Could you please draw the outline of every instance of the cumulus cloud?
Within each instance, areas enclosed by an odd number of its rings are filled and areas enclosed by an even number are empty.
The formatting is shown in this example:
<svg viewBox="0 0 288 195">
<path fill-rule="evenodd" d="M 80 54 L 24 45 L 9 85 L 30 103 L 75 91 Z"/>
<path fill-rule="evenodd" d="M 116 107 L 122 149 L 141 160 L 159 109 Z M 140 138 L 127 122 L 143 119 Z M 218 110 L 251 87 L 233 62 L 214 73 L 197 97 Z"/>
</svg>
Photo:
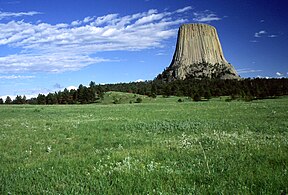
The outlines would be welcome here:
<svg viewBox="0 0 288 195">
<path fill-rule="evenodd" d="M 73 26 L 77 26 L 82 24 L 82 21 L 76 20 L 77 21 L 72 21 L 71 24 Z"/>
<path fill-rule="evenodd" d="M 194 17 L 193 20 L 197 22 L 206 22 L 210 23 L 209 22 L 222 20 L 223 19 L 219 17 L 214 13 L 209 10 L 206 10 L 202 12 L 195 12 L 193 13 Z"/>
<path fill-rule="evenodd" d="M 17 48 L 20 52 L 0 57 L 0 73 L 12 73 L 16 74 L 28 72 L 56 72 L 74 71 L 93 64 L 110 60 L 94 57 L 97 52 L 126 50 L 125 51 L 141 50 L 163 46 L 163 41 L 176 35 L 177 31 L 179 25 L 188 21 L 179 16 L 179 13 L 185 12 L 191 9 L 189 6 L 184 8 L 171 12 L 159 12 L 154 9 L 139 13 L 123 16 L 119 16 L 119 14 L 110 14 L 98 17 L 92 16 L 88 16 L 81 20 L 72 21 L 71 23 L 50 24 L 41 22 L 35 24 L 22 21 L 17 21 L 13 20 L 6 23 L 0 23 L 0 45 L 12 48 Z M 39 12 L 27 12 L 26 14 L 34 15 Z"/>
<path fill-rule="evenodd" d="M 70 91 L 71 90 L 77 90 L 79 88 L 75 86 L 70 86 L 66 88 Z"/>
<path fill-rule="evenodd" d="M 283 73 L 277 72 L 276 71 L 276 75 L 280 77 L 284 75 Z"/>
<path fill-rule="evenodd" d="M 146 80 L 140 79 L 138 79 L 134 82 L 144 82 Z"/>
</svg>

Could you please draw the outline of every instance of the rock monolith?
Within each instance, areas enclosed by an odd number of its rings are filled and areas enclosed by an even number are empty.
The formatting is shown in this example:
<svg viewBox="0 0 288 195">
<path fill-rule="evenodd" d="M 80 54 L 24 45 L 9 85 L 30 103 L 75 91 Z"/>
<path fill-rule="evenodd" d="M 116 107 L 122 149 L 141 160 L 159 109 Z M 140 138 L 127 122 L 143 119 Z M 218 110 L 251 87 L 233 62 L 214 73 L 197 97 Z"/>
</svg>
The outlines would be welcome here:
<svg viewBox="0 0 288 195">
<path fill-rule="evenodd" d="M 171 63 L 169 67 L 161 74 L 156 77 L 159 79 L 167 81 L 171 81 L 179 79 L 194 78 L 198 79 L 205 78 L 233 79 L 238 79 L 240 78 L 233 66 L 227 62 L 224 56 L 218 36 L 216 29 L 212 26 L 205 24 L 184 24 L 179 28 L 178 35 L 177 43 L 174 55 Z"/>
</svg>

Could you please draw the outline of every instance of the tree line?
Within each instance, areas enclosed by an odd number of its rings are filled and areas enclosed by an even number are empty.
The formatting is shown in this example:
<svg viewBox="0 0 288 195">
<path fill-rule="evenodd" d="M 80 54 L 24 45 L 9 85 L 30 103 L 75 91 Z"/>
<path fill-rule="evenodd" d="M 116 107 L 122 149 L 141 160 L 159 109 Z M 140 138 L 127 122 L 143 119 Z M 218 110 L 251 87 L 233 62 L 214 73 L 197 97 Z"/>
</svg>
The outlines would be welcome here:
<svg viewBox="0 0 288 195">
<path fill-rule="evenodd" d="M 123 83 L 113 84 L 97 85 L 92 80 L 89 85 L 90 86 L 79 85 L 78 89 L 72 90 L 65 89 L 62 91 L 46 94 L 48 95 L 40 94 L 35 98 L 28 99 L 24 96 L 18 96 L 13 100 L 8 96 L 5 101 L 0 98 L 0 104 L 80 104 L 87 104 L 100 102 L 104 97 L 104 93 L 108 91 L 113 91 L 133 93 L 142 95 L 146 95 L 155 98 L 159 95 L 163 95 L 164 97 L 175 96 L 184 96 L 193 98 L 195 100 L 199 100 L 202 98 L 209 99 L 212 97 L 229 96 L 233 99 L 242 99 L 248 101 L 255 99 L 259 99 L 270 98 L 279 96 L 288 95 L 288 78 L 283 78 L 279 79 L 275 78 L 270 79 L 258 78 L 253 79 L 247 78 L 248 79 L 236 80 L 206 79 L 196 79 L 176 80 L 171 82 L 167 82 L 159 80 L 140 82 Z"/>
</svg>

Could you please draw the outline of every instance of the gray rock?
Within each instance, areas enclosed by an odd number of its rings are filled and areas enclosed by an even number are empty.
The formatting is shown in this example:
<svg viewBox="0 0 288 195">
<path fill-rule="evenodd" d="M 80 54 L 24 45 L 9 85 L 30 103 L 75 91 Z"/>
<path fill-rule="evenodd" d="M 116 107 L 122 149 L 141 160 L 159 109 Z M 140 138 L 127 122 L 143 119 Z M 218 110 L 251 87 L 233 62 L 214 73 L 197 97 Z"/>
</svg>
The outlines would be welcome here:
<svg viewBox="0 0 288 195">
<path fill-rule="evenodd" d="M 236 79 L 240 79 L 240 78 L 233 66 L 227 62 L 224 56 L 218 36 L 216 29 L 212 26 L 205 24 L 184 24 L 179 28 L 176 49 L 174 54 L 173 59 L 170 65 L 162 74 L 158 75 L 157 79 L 169 81 L 180 79 L 193 78 L 199 79 L 204 78 Z"/>
</svg>

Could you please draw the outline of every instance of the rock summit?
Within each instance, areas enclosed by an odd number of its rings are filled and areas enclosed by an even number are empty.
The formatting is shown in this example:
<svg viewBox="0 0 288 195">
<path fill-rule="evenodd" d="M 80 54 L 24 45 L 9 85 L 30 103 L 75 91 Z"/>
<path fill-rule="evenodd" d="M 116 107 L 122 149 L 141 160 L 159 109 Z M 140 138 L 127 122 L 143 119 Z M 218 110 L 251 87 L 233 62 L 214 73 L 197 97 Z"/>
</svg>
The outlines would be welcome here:
<svg viewBox="0 0 288 195">
<path fill-rule="evenodd" d="M 179 28 L 178 35 L 177 43 L 174 55 L 172 61 L 170 65 L 163 73 L 158 75 L 156 79 L 167 81 L 171 81 L 179 79 L 183 80 L 187 78 L 193 78 L 197 79 L 206 78 L 233 79 L 238 79 L 240 78 L 233 66 L 227 62 L 224 56 L 218 36 L 216 29 L 212 26 L 205 24 L 184 24 Z"/>
</svg>

